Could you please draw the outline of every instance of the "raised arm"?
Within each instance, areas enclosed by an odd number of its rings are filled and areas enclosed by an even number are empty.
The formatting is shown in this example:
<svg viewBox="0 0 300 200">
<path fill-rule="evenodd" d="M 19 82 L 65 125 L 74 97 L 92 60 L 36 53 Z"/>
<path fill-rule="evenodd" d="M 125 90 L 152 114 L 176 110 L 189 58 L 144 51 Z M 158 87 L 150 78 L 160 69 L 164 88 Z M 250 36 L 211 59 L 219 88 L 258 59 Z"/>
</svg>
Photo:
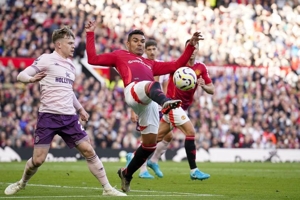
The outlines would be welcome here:
<svg viewBox="0 0 300 200">
<path fill-rule="evenodd" d="M 167 74 L 174 73 L 177 69 L 186 65 L 192 54 L 195 49 L 195 47 L 198 43 L 199 40 L 204 40 L 204 39 L 200 32 L 195 32 L 190 40 L 189 44 L 186 47 L 184 52 L 183 53 L 176 61 L 172 62 L 155 62 L 153 68 L 153 72 L 154 76 Z"/>
<path fill-rule="evenodd" d="M 96 54 L 95 41 L 94 31 L 96 26 L 94 22 L 89 21 L 85 26 L 86 34 L 86 48 L 88 63 L 92 65 L 97 65 L 110 67 L 114 67 L 117 60 L 116 55 L 113 53 L 106 53 L 99 55 Z"/>
<path fill-rule="evenodd" d="M 195 47 L 191 45 L 187 45 L 187 46 L 184 52 L 176 61 L 170 62 L 158 62 L 154 61 L 153 70 L 153 75 L 156 76 L 173 73 L 179 68 L 185 66 L 187 63 L 195 48 Z"/>
</svg>

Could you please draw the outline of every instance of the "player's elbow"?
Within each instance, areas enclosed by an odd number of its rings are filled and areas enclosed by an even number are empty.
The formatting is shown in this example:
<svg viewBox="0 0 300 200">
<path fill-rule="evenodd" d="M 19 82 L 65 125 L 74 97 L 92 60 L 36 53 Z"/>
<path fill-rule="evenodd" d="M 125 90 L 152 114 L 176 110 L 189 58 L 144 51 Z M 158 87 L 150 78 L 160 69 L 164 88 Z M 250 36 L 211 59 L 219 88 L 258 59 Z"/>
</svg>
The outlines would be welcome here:
<svg viewBox="0 0 300 200">
<path fill-rule="evenodd" d="M 87 60 L 88 64 L 93 65 L 100 65 L 98 61 L 96 60 L 98 59 L 89 59 Z"/>
<path fill-rule="evenodd" d="M 94 60 L 95 59 L 89 58 L 87 60 L 88 64 L 93 65 L 95 65 L 96 64 Z"/>
</svg>

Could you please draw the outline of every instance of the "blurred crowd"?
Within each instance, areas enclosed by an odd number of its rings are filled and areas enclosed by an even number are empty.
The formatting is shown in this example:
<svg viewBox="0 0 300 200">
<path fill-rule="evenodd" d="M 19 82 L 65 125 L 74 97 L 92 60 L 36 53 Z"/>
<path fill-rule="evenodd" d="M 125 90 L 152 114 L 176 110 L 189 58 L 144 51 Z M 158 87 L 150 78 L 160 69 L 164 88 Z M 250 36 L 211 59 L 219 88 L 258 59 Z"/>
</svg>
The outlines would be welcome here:
<svg viewBox="0 0 300 200">
<path fill-rule="evenodd" d="M 96 31 L 97 52 L 110 52 L 116 49 L 125 48 L 124 42 L 129 31 L 133 29 L 142 29 L 148 38 L 153 38 L 158 41 L 161 52 L 159 59 L 166 61 L 177 58 L 183 50 L 185 40 L 194 32 L 200 30 L 205 37 L 200 49 L 198 57 L 207 64 L 223 65 L 232 64 L 238 64 L 244 66 L 259 66 L 291 69 L 295 72 L 300 73 L 300 0 L 220 0 L 213 6 L 204 0 L 190 1 L 154 0 L 52 0 L 45 1 L 34 0 L 1 0 L 0 5 L 0 33 L 0 55 L 11 57 L 36 57 L 45 52 L 51 52 L 53 47 L 50 41 L 52 30 L 65 25 L 71 26 L 76 36 L 76 56 L 84 56 L 85 40 L 84 23 L 88 20 L 96 20 L 99 27 Z"/>
<path fill-rule="evenodd" d="M 262 149 L 287 148 L 300 149 L 300 112 L 299 108 L 300 102 L 300 79 L 294 88 L 277 76 L 269 78 L 257 70 L 246 68 L 223 70 L 209 69 L 215 88 L 215 95 L 209 95 L 199 89 L 195 95 L 195 100 L 188 113 L 196 131 L 196 140 L 197 148 L 258 148 Z M 104 84 L 103 86 L 92 77 L 87 77 L 82 73 L 75 81 L 74 90 L 80 101 L 91 116 L 89 121 L 83 124 L 95 147 L 119 149 L 124 148 L 136 148 L 140 141 L 140 134 L 136 130 L 136 125 L 130 121 L 130 111 L 124 102 L 123 89 L 117 85 L 109 90 Z M 0 103 L 2 108 L 0 118 L 0 146 L 33 147 L 33 136 L 36 123 L 40 95 L 38 83 L 25 85 L 16 81 L 16 74 L 22 69 L 16 69 L 11 63 L 5 67 L 0 65 Z M 184 136 L 180 131 L 175 129 L 174 138 L 169 148 L 178 148 L 184 145 Z M 52 142 L 52 148 L 62 148 L 66 145 L 58 135 Z"/>
<path fill-rule="evenodd" d="M 250 148 L 299 148 L 300 126 L 299 96 L 300 84 L 298 75 L 292 86 L 279 76 L 269 77 L 255 69 L 261 67 L 271 69 L 284 69 L 286 73 L 300 74 L 300 11 L 299 0 L 221 0 L 215 5 L 211 5 L 202 0 L 195 1 L 147 0 L 50 0 L 46 1 L 32 0 L 0 0 L 0 57 L 28 57 L 35 58 L 44 53 L 52 53 L 51 34 L 54 29 L 67 25 L 71 27 L 76 35 L 75 42 L 76 46 L 75 57 L 84 57 L 85 41 L 84 23 L 88 20 L 96 20 L 99 26 L 96 32 L 96 48 L 98 53 L 108 52 L 125 47 L 125 42 L 128 32 L 134 29 L 142 29 L 148 38 L 158 40 L 159 60 L 168 61 L 176 59 L 183 50 L 185 41 L 193 32 L 200 30 L 206 38 L 201 42 L 198 59 L 208 65 L 238 65 L 244 67 L 233 72 L 211 70 L 212 76 L 216 89 L 215 95 L 211 96 L 199 91 L 195 97 L 195 102 L 188 112 L 197 132 L 197 147 Z M 123 89 L 117 86 L 108 89 L 92 77 L 81 74 L 77 78 L 74 88 L 79 99 L 91 115 L 91 119 L 84 126 L 95 147 L 120 149 L 129 147 L 136 148 L 141 137 L 130 120 L 130 113 L 123 99 Z M 25 67 L 17 68 L 10 62 L 5 66 L 0 62 L 0 146 L 29 147 L 33 145 L 33 136 L 40 96 L 38 84 L 24 85 L 15 81 L 17 73 Z M 169 148 L 177 148 L 183 146 L 184 136 L 178 130 L 174 130 L 174 139 Z M 65 144 L 60 137 L 55 137 L 52 148 L 63 148 Z"/>
</svg>

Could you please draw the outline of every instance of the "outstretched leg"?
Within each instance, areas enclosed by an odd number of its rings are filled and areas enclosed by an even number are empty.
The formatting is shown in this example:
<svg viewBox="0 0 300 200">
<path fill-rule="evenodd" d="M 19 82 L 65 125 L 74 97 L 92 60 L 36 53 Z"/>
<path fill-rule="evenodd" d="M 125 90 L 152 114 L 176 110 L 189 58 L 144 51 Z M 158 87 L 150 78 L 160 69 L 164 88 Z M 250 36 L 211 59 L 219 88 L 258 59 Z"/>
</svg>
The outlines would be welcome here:
<svg viewBox="0 0 300 200">
<path fill-rule="evenodd" d="M 157 134 L 149 133 L 147 134 L 142 134 L 142 141 L 143 141 L 142 145 L 140 145 L 136 151 L 134 156 L 127 167 L 118 170 L 118 174 L 121 179 L 122 184 L 122 189 L 125 193 L 130 191 L 130 183 L 132 179 L 132 176 L 142 165 L 155 150 L 156 148 L 156 140 Z"/>
<path fill-rule="evenodd" d="M 104 189 L 103 191 L 103 195 L 110 196 L 128 196 L 125 194 L 120 192 L 111 186 L 106 175 L 106 173 L 103 164 L 95 152 L 93 148 L 88 141 L 83 141 L 76 147 L 80 152 L 86 159 L 88 167 L 91 172 L 96 178 L 100 183 Z"/>
<path fill-rule="evenodd" d="M 153 177 L 149 172 L 147 168 L 147 165 L 145 161 L 142 166 L 140 168 L 139 178 L 148 179 L 154 179 L 154 175 Z M 126 166 L 124 167 L 127 167 L 133 158 L 135 153 L 135 152 L 133 153 L 129 152 L 128 154 L 127 152 L 126 159 Z"/>
<path fill-rule="evenodd" d="M 7 195 L 12 195 L 25 188 L 25 187 L 27 183 L 37 171 L 39 167 L 43 164 L 45 160 L 49 150 L 49 147 L 34 147 L 33 156 L 33 157 L 29 159 L 26 163 L 25 167 L 21 180 L 8 186 L 5 190 L 4 193 Z"/>
<path fill-rule="evenodd" d="M 162 106 L 162 113 L 166 114 L 170 112 L 170 110 L 177 108 L 181 106 L 181 100 L 173 100 L 169 98 L 166 97 L 166 96 L 161 89 L 161 86 L 159 82 L 155 82 L 155 81 L 146 85 L 146 88 L 145 88 L 147 96 L 151 99 L 157 103 Z"/>
</svg>

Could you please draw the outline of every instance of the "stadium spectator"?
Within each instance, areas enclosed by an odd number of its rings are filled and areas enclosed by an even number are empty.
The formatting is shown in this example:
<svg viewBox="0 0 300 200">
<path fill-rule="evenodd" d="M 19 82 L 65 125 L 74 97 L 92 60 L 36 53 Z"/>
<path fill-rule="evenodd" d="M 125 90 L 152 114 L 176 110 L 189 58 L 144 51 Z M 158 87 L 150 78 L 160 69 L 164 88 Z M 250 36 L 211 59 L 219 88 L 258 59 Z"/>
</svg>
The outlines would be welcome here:
<svg viewBox="0 0 300 200">
<path fill-rule="evenodd" d="M 275 74 L 274 78 L 264 76 L 258 77 L 256 82 L 253 78 L 261 69 L 248 71 L 244 68 L 233 74 L 227 74 L 225 70 L 217 72 L 211 76 L 216 88 L 216 93 L 212 98 L 203 94 L 195 100 L 189 111 L 189 116 L 196 130 L 201 130 L 196 134 L 197 142 L 197 147 L 213 146 L 218 147 L 230 146 L 230 137 L 225 141 L 227 132 L 232 125 L 230 120 L 232 112 L 240 114 L 241 125 L 242 137 L 246 137 L 243 131 L 246 126 L 250 130 L 252 146 L 256 143 L 262 144 L 261 137 L 264 131 L 261 126 L 261 121 L 266 119 L 277 139 L 276 148 L 299 148 L 300 113 L 298 96 L 300 92 L 299 70 L 300 50 L 299 21 L 300 7 L 298 1 L 273 0 L 267 5 L 262 5 L 252 0 L 236 5 L 238 9 L 228 11 L 230 0 L 226 1 L 228 5 L 222 3 L 213 9 L 204 4 L 202 0 L 197 1 L 197 5 L 192 7 L 184 1 L 168 1 L 167 5 L 154 0 L 147 0 L 147 10 L 144 3 L 137 3 L 133 0 L 125 1 L 112 1 L 104 0 L 94 1 L 72 0 L 60 1 L 18 1 L 1 1 L 0 14 L 0 56 L 18 56 L 37 58 L 43 51 L 52 53 L 53 47 L 49 40 L 52 30 L 66 24 L 70 24 L 76 35 L 76 56 L 83 57 L 85 42 L 85 34 L 82 30 L 86 19 L 94 18 L 103 27 L 96 33 L 98 53 L 109 52 L 115 49 L 124 48 L 123 44 L 124 36 L 133 28 L 142 28 L 147 36 L 159 41 L 158 49 L 166 49 L 158 56 L 159 60 L 168 61 L 176 57 L 176 50 L 180 52 L 187 34 L 201 27 L 206 27 L 203 33 L 205 39 L 197 57 L 208 65 L 236 65 L 268 68 L 270 74 Z M 39 95 L 38 86 L 34 84 L 24 85 L 16 82 L 15 75 L 20 70 L 15 68 L 11 62 L 6 66 L 0 63 L 0 133 L 4 132 L 5 137 L 0 137 L 2 147 L 8 145 L 19 147 L 24 147 L 30 145 L 29 140 L 36 123 L 36 113 L 38 106 Z M 93 88 L 86 75 L 80 74 L 74 84 L 74 89 L 81 103 L 86 107 L 89 114 L 98 113 L 99 126 L 111 129 L 116 121 L 109 122 L 108 117 L 117 107 L 124 106 L 124 110 L 121 114 L 125 131 L 130 121 L 130 113 L 116 90 L 111 91 L 104 86 L 94 90 L 99 92 L 92 93 L 84 88 Z M 183 146 L 183 136 L 175 131 L 174 139 L 169 148 L 175 148 Z M 100 146 L 96 141 L 96 137 L 101 130 L 86 124 L 86 129 L 94 138 L 95 146 Z M 45 12 L 48 16 L 42 24 L 36 23 L 33 17 L 35 13 Z M 205 137 L 199 134 L 208 127 L 210 134 Z M 280 83 L 278 76 L 287 75 Z M 21 51 L 17 51 L 24 44 L 26 48 Z M 184 12 L 189 8 L 193 11 L 188 13 Z M 24 105 L 28 102 L 32 102 L 32 106 Z M 280 122 L 280 126 L 274 126 L 276 122 Z M 59 148 L 62 144 L 52 144 Z M 211 144 L 207 142 L 206 138 L 210 138 Z M 116 138 L 124 137 L 121 133 Z M 104 137 L 103 144 L 108 143 Z M 275 95 L 282 98 L 274 99 Z M 282 106 L 278 106 L 278 100 Z M 31 108 L 32 112 L 27 111 Z"/>
</svg>

